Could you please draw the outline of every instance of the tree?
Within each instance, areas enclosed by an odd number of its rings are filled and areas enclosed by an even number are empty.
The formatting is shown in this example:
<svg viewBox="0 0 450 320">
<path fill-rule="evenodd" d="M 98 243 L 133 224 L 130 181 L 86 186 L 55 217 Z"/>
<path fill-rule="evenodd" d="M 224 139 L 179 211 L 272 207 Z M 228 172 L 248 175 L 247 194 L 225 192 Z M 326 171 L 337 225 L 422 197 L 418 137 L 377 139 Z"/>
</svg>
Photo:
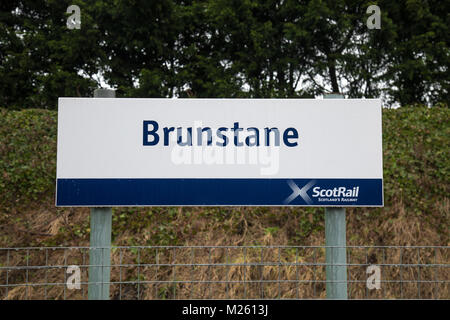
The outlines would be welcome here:
<svg viewBox="0 0 450 320">
<path fill-rule="evenodd" d="M 83 1 L 37 0 L 13 0 L 0 3 L 0 102 L 2 106 L 21 108 L 28 107 L 55 108 L 58 96 L 91 96 L 94 88 L 101 85 L 99 75 L 109 85 L 116 89 L 119 97 L 311 97 L 330 92 L 340 92 L 349 97 L 384 97 L 388 104 L 398 103 L 403 104 L 448 102 L 449 98 L 449 2 L 433 0 L 372 1 L 350 0 L 169 0 L 160 1 L 90 0 Z M 66 28 L 66 9 L 73 3 L 81 8 L 81 30 Z M 375 3 L 381 8 L 381 29 L 369 29 L 366 25 L 367 17 L 366 8 Z"/>
<path fill-rule="evenodd" d="M 79 30 L 71 30 L 67 28 L 66 23 L 67 16 L 66 9 L 71 4 L 77 4 L 83 8 L 83 1 L 36 1 L 23 0 L 19 1 L 2 2 L 1 13 L 0 38 L 1 53 L 0 76 L 0 104 L 8 107 L 25 108 L 33 107 L 42 108 L 55 108 L 58 96 L 89 96 L 97 85 L 93 77 L 97 72 L 97 58 L 100 54 L 98 43 L 98 34 L 92 19 L 87 12 L 83 12 L 82 21 L 83 27 Z"/>
<path fill-rule="evenodd" d="M 449 46 L 450 32 L 449 28 L 450 22 L 450 1 L 432 1 L 409 0 L 396 2 L 384 1 L 380 5 L 393 22 L 392 26 L 396 35 L 386 44 L 389 48 L 389 65 L 384 80 L 389 84 L 387 90 L 392 102 L 396 101 L 402 105 L 417 103 L 425 103 L 432 105 L 438 102 L 449 102 L 450 74 L 449 70 L 450 60 L 450 51 Z"/>
</svg>

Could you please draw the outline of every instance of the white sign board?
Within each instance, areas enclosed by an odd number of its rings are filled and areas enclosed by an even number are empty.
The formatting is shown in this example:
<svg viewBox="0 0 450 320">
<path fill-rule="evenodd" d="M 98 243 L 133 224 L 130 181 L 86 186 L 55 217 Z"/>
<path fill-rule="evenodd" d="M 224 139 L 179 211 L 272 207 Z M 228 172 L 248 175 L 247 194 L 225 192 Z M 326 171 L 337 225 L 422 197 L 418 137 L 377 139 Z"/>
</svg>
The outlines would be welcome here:
<svg viewBox="0 0 450 320">
<path fill-rule="evenodd" d="M 326 206 L 383 206 L 383 191 L 381 102 L 377 99 L 140 99 L 114 98 L 60 98 L 58 116 L 57 185 L 56 205 L 61 206 L 146 206 L 185 205 Z"/>
</svg>

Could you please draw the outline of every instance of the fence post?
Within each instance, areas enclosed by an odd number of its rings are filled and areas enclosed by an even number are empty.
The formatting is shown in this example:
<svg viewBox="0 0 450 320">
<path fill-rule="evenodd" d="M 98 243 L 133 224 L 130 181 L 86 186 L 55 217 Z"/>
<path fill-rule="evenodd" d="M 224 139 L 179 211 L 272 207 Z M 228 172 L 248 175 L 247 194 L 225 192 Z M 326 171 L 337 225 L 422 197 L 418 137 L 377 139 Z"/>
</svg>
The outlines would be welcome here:
<svg viewBox="0 0 450 320">
<path fill-rule="evenodd" d="M 90 264 L 89 271 L 88 298 L 90 300 L 109 300 L 110 284 L 110 259 L 111 237 L 112 213 L 112 208 L 90 208 L 90 245 L 89 260 Z M 94 98 L 115 98 L 115 91 L 106 89 L 96 89 L 94 92 Z"/>
<path fill-rule="evenodd" d="M 326 254 L 326 293 L 327 299 L 348 299 L 347 286 L 346 246 L 346 213 L 345 208 L 327 207 L 325 210 L 325 232 Z M 328 94 L 323 96 L 326 99 L 342 99 L 345 97 L 340 94 Z"/>
</svg>

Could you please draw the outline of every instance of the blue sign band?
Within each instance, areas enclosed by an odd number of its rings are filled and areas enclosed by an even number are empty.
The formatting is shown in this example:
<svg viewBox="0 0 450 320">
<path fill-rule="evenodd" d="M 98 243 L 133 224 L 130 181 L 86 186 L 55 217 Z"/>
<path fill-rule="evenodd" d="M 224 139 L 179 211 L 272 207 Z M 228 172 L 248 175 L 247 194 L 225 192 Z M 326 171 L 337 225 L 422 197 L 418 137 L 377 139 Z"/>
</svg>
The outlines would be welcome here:
<svg viewBox="0 0 450 320">
<path fill-rule="evenodd" d="M 112 179 L 57 179 L 57 189 L 56 206 L 63 206 L 204 206 L 313 206 L 324 207 L 339 206 L 343 207 L 358 206 L 383 206 L 383 179 L 261 179 L 257 178 L 251 179 L 162 179 Z"/>
</svg>

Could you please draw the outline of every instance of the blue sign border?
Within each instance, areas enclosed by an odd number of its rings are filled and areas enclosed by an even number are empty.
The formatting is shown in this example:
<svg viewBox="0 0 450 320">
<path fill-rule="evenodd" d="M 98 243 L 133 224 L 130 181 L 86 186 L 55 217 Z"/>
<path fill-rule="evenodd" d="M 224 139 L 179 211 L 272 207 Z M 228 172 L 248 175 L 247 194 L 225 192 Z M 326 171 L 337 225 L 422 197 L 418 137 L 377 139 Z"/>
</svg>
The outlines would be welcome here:
<svg viewBox="0 0 450 320">
<path fill-rule="evenodd" d="M 226 178 L 218 179 L 203 178 L 171 179 L 128 179 L 103 179 L 57 179 L 57 185 L 56 206 L 86 206 L 90 207 L 131 206 L 302 206 L 325 207 L 360 207 L 383 206 L 383 179 L 284 179 L 276 178 L 230 179 Z"/>
</svg>

